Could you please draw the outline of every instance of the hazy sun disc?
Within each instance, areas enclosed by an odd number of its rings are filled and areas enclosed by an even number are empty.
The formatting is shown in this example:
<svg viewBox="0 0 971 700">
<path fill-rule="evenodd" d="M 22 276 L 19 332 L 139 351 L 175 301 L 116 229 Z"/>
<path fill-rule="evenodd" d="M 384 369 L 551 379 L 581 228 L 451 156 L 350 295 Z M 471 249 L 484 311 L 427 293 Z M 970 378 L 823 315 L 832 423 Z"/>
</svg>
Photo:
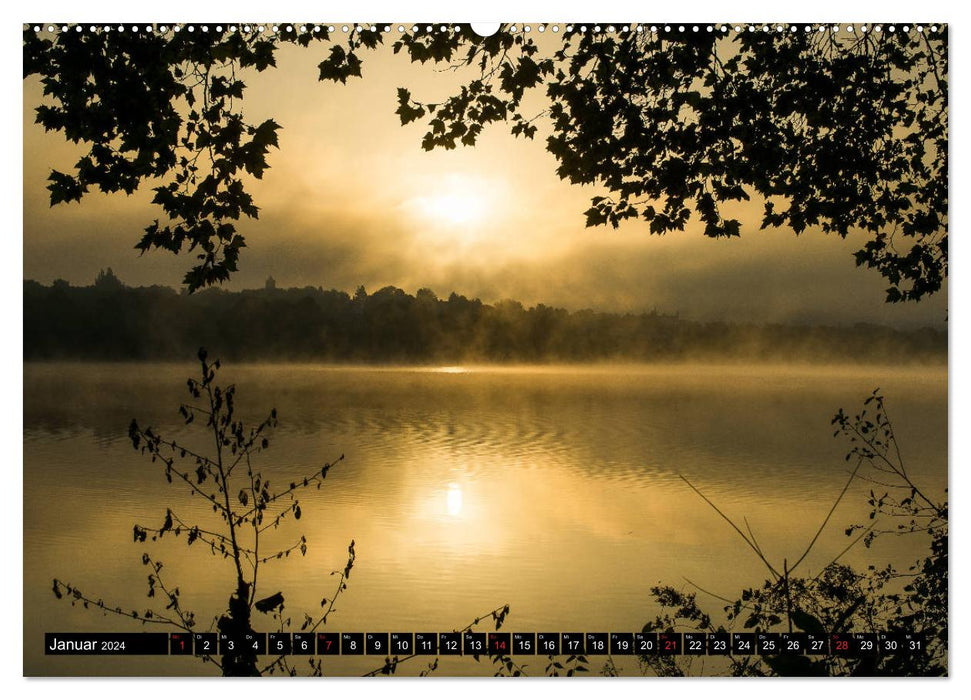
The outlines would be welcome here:
<svg viewBox="0 0 971 700">
<path fill-rule="evenodd" d="M 452 191 L 437 194 L 422 198 L 420 204 L 422 212 L 429 218 L 449 224 L 466 224 L 481 221 L 486 212 L 486 206 L 482 196 L 469 192 Z"/>
<path fill-rule="evenodd" d="M 462 228 L 467 236 L 472 230 L 479 227 L 494 214 L 492 210 L 497 200 L 496 193 L 496 183 L 488 179 L 463 173 L 454 173 L 415 183 L 416 195 L 406 202 L 412 214 L 437 229 L 449 229 Z"/>
</svg>

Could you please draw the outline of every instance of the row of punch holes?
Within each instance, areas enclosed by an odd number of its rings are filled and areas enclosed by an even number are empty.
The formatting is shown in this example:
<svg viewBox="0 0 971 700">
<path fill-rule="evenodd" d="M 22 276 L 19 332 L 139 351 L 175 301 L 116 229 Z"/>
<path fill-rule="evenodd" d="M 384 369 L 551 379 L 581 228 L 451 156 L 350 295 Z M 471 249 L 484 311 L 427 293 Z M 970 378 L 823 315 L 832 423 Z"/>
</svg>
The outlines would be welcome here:
<svg viewBox="0 0 971 700">
<path fill-rule="evenodd" d="M 645 24 L 603 25 L 553 24 L 510 24 L 505 30 L 511 33 L 549 32 L 626 34 L 631 33 L 678 33 L 719 32 L 723 33 L 762 32 L 825 32 L 855 34 L 897 32 L 937 33 L 941 28 L 936 25 L 923 25 L 839 24 L 797 25 L 767 24 L 649 25 Z M 296 23 L 295 24 L 187 25 L 86 25 L 87 31 L 147 33 L 188 32 L 209 32 L 211 26 L 219 33 L 224 31 L 263 34 L 322 32 L 325 28 L 330 33 L 340 32 L 344 33 L 357 32 L 409 33 L 460 32 L 462 26 L 446 24 L 381 25 L 371 24 L 347 24 L 331 25 Z M 60 33 L 85 31 L 85 25 L 48 24 L 32 26 L 35 32 Z"/>
</svg>

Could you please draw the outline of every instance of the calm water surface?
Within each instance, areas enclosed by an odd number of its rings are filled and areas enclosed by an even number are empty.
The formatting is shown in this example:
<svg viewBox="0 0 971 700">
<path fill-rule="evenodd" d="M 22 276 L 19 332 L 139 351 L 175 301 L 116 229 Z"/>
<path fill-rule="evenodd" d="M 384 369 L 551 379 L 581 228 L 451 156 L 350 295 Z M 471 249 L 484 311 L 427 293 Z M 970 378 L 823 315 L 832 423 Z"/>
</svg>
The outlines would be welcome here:
<svg viewBox="0 0 971 700">
<path fill-rule="evenodd" d="M 761 565 L 720 518 L 677 477 L 682 473 L 733 518 L 747 517 L 769 558 L 798 557 L 848 476 L 844 444 L 833 438 L 829 420 L 839 406 L 855 412 L 874 387 L 882 388 L 910 471 L 930 492 L 943 493 L 947 467 L 947 378 L 945 369 L 695 366 L 602 368 L 362 369 L 282 365 L 225 367 L 220 379 L 236 383 L 239 411 L 250 421 L 276 406 L 281 423 L 258 465 L 273 482 L 287 483 L 344 453 L 347 460 L 331 471 L 322 489 L 301 495 L 303 519 L 282 526 L 271 543 L 287 546 L 305 533 L 309 552 L 260 569 L 260 589 L 265 596 L 283 590 L 288 614 L 298 624 L 333 592 L 332 570 L 343 566 L 349 541 L 356 540 L 357 564 L 327 628 L 336 631 L 435 631 L 459 628 L 504 602 L 511 606 L 508 630 L 635 631 L 656 614 L 649 588 L 661 582 L 688 587 L 685 578 L 728 598 L 763 579 Z M 134 364 L 27 364 L 24 377 L 25 674 L 205 674 L 214 670 L 191 659 L 74 659 L 42 656 L 43 631 L 97 630 L 141 631 L 140 625 L 58 602 L 50 591 L 53 576 L 74 583 L 87 594 L 130 609 L 148 605 L 143 550 L 157 557 L 204 629 L 224 609 L 234 577 L 230 565 L 180 542 L 132 543 L 132 523 L 160 527 L 169 506 L 185 520 L 210 521 L 213 513 L 131 448 L 125 432 L 132 417 L 180 440 L 193 438 L 176 413 L 194 366 Z M 867 483 L 853 487 L 803 571 L 817 571 L 848 543 L 842 528 L 866 518 Z M 919 543 L 888 540 L 846 555 L 849 563 L 905 561 L 918 555 Z M 325 659 L 325 673 L 358 673 L 378 665 L 375 659 L 345 659 Z M 489 665 L 444 661 L 443 672 L 492 675 Z M 275 630 L 274 622 L 257 613 L 256 629 Z M 700 601 L 716 613 L 721 604 L 701 594 Z"/>
</svg>

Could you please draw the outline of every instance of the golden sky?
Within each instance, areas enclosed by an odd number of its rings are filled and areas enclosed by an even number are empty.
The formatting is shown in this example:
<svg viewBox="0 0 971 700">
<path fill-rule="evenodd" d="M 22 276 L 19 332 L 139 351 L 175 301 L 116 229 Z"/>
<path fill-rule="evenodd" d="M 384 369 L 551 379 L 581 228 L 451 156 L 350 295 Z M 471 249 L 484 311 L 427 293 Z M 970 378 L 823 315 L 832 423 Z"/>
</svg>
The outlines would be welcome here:
<svg viewBox="0 0 971 700">
<path fill-rule="evenodd" d="M 248 242 L 230 289 L 260 286 L 271 274 L 282 287 L 313 285 L 352 291 L 362 283 L 370 292 L 391 284 L 411 292 L 429 286 L 443 298 L 453 291 L 491 303 L 503 298 L 568 307 L 626 311 L 658 309 L 702 320 L 872 322 L 906 325 L 943 324 L 946 314 L 946 291 L 916 305 L 884 304 L 884 282 L 877 273 L 856 268 L 851 254 L 860 247 L 860 238 L 841 239 L 810 230 L 798 238 L 787 230 L 760 231 L 761 203 L 754 202 L 737 207 L 743 226 L 740 240 L 707 240 L 694 220 L 684 232 L 652 237 L 643 222 L 627 222 L 619 229 L 585 228 L 582 213 L 598 190 L 562 183 L 555 175 L 555 161 L 544 149 L 544 124 L 533 142 L 513 138 L 501 127 L 488 128 L 476 147 L 427 153 L 421 149 L 422 123 L 401 127 L 396 114 L 396 87 L 407 86 L 423 102 L 441 101 L 462 77 L 427 66 L 413 66 L 386 49 L 364 53 L 364 79 L 351 79 L 347 85 L 317 82 L 317 64 L 326 56 L 326 44 L 308 48 L 286 47 L 277 52 L 277 69 L 248 75 L 244 116 L 251 124 L 272 117 L 282 126 L 279 151 L 272 151 L 264 178 L 248 185 L 262 211 L 259 221 L 243 221 L 239 227 Z M 38 80 L 24 82 L 24 277 L 47 283 L 61 277 L 75 284 L 91 284 L 99 269 L 110 266 L 127 285 L 160 284 L 178 287 L 191 259 L 157 251 L 140 257 L 133 248 L 145 226 L 160 215 L 148 187 L 132 196 L 91 194 L 80 202 L 49 208 L 45 181 L 52 167 L 67 171 L 79 156 L 76 147 L 33 123 L 33 108 L 42 98 Z"/>
</svg>

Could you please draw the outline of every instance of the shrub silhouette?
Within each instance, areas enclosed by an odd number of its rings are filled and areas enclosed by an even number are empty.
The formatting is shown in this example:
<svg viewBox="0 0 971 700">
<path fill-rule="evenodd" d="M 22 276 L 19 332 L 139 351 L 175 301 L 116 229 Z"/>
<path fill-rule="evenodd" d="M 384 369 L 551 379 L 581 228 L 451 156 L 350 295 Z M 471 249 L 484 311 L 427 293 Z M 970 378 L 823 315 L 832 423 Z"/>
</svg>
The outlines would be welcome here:
<svg viewBox="0 0 971 700">
<path fill-rule="evenodd" d="M 298 496 L 304 489 L 320 488 L 330 469 L 344 459 L 344 455 L 321 468 L 281 486 L 274 485 L 253 465 L 254 457 L 269 448 L 271 431 L 278 424 L 275 408 L 259 424 L 248 428 L 236 413 L 236 386 L 221 387 L 215 382 L 220 360 L 209 361 L 206 349 L 199 349 L 200 376 L 186 382 L 191 400 L 178 409 L 186 425 L 197 423 L 212 439 L 213 451 L 205 455 L 132 420 L 127 433 L 134 448 L 162 467 L 168 483 L 183 482 L 194 497 L 202 498 L 211 506 L 217 525 L 186 522 L 174 509 L 167 509 L 163 523 L 157 527 L 136 524 L 133 528 L 134 542 L 156 541 L 166 536 L 184 538 L 186 546 L 207 547 L 210 555 L 232 561 L 236 576 L 226 611 L 216 619 L 217 631 L 239 641 L 253 631 L 253 610 L 277 618 L 282 626 L 288 622 L 283 615 L 285 599 L 282 591 L 260 599 L 258 584 L 260 567 L 295 554 L 306 555 L 308 543 L 302 534 L 287 548 L 269 552 L 260 549 L 263 534 L 290 519 L 299 520 L 303 514 Z M 54 594 L 61 598 L 63 588 L 70 600 L 147 623 L 166 624 L 189 632 L 197 630 L 196 614 L 184 607 L 180 588 L 163 579 L 163 564 L 146 552 L 141 561 L 148 569 L 148 598 L 165 597 L 165 612 L 152 609 L 127 611 L 87 597 L 75 586 L 54 579 Z M 240 643 L 234 651 L 224 653 L 219 660 L 209 655 L 201 658 L 218 666 L 226 676 L 251 676 L 278 669 L 292 671 L 284 655 L 260 669 L 254 650 Z M 314 617 L 306 615 L 301 629 L 312 632 L 327 621 L 336 600 L 345 589 L 356 557 L 353 539 L 344 568 L 334 572 L 338 582 L 332 596 L 321 601 L 322 612 Z"/>
<path fill-rule="evenodd" d="M 796 655 L 727 657 L 730 675 L 750 676 L 773 675 L 795 676 L 948 675 L 948 504 L 929 498 L 909 476 L 882 396 L 877 389 L 866 400 L 861 412 L 851 417 L 841 409 L 833 418 L 834 434 L 851 442 L 845 459 L 854 465 L 846 484 L 803 553 L 793 564 L 774 565 L 767 559 L 746 520 L 743 530 L 689 482 L 688 483 L 739 535 L 769 571 L 770 578 L 760 586 L 745 589 L 735 600 L 710 592 L 689 581 L 690 586 L 725 603 L 723 610 L 730 625 L 740 622 L 746 631 L 801 631 L 821 634 L 852 631 L 922 633 L 926 642 L 922 649 L 854 659 L 836 655 L 816 657 Z M 805 559 L 854 480 L 868 480 L 887 489 L 882 495 L 869 491 L 869 524 L 846 527 L 845 534 L 854 539 L 814 576 L 795 577 L 793 573 Z M 668 585 L 651 588 L 652 595 L 663 611 L 644 626 L 645 631 L 678 631 L 725 632 L 697 602 L 697 594 Z M 929 552 L 903 572 L 890 563 L 880 568 L 870 565 L 863 573 L 838 562 L 851 548 L 861 542 L 868 548 L 878 536 L 926 535 Z M 643 656 L 640 661 L 646 671 L 667 677 L 691 674 L 691 657 Z M 899 581 L 910 581 L 900 588 Z"/>
<path fill-rule="evenodd" d="M 161 526 L 133 525 L 133 541 L 141 544 L 167 537 L 184 538 L 186 546 L 207 549 L 209 555 L 231 561 L 236 575 L 226 610 L 214 619 L 215 630 L 239 642 L 254 631 L 254 610 L 275 620 L 281 633 L 290 629 L 293 621 L 285 612 L 285 595 L 280 591 L 260 598 L 258 584 L 260 568 L 296 554 L 307 555 L 308 541 L 300 534 L 289 547 L 268 551 L 260 548 L 264 533 L 303 516 L 299 494 L 310 488 L 320 489 L 330 469 L 344 460 L 344 455 L 284 485 L 272 484 L 254 465 L 254 459 L 270 447 L 271 433 L 278 421 L 275 408 L 254 427 L 247 427 L 236 413 L 236 385 L 222 387 L 215 382 L 220 360 L 209 361 L 207 350 L 199 349 L 200 377 L 187 379 L 190 400 L 178 408 L 185 425 L 197 424 L 212 439 L 213 449 L 208 455 L 187 446 L 183 441 L 167 438 L 133 419 L 127 432 L 133 448 L 162 468 L 169 484 L 184 483 L 192 496 L 206 500 L 215 515 L 216 524 L 187 522 L 172 508 L 167 509 Z M 197 614 L 184 606 L 181 589 L 164 578 L 162 563 L 146 551 L 140 560 L 147 569 L 148 597 L 165 601 L 164 609 L 128 609 L 85 595 L 77 585 L 53 578 L 53 595 L 72 604 L 150 624 L 155 624 L 190 632 L 198 631 Z M 254 649 L 241 643 L 218 657 L 203 654 L 202 661 L 217 665 L 224 676 L 252 676 L 277 673 L 298 674 L 288 654 L 281 654 L 261 665 Z M 332 593 L 320 601 L 321 610 L 314 614 L 304 613 L 299 631 L 311 633 L 326 624 L 347 584 L 356 559 L 355 542 L 350 540 L 345 566 L 330 573 L 337 579 Z M 509 613 L 509 605 L 503 605 L 478 617 L 459 631 L 468 630 L 489 619 L 500 629 Z M 392 675 L 400 664 L 416 657 L 412 655 L 403 658 L 389 655 L 381 666 L 364 675 Z M 510 674 L 520 675 L 507 655 L 490 656 L 501 672 L 508 667 Z M 324 674 L 320 659 L 308 659 L 311 675 Z M 437 658 L 419 673 L 425 676 L 438 668 Z"/>
</svg>

